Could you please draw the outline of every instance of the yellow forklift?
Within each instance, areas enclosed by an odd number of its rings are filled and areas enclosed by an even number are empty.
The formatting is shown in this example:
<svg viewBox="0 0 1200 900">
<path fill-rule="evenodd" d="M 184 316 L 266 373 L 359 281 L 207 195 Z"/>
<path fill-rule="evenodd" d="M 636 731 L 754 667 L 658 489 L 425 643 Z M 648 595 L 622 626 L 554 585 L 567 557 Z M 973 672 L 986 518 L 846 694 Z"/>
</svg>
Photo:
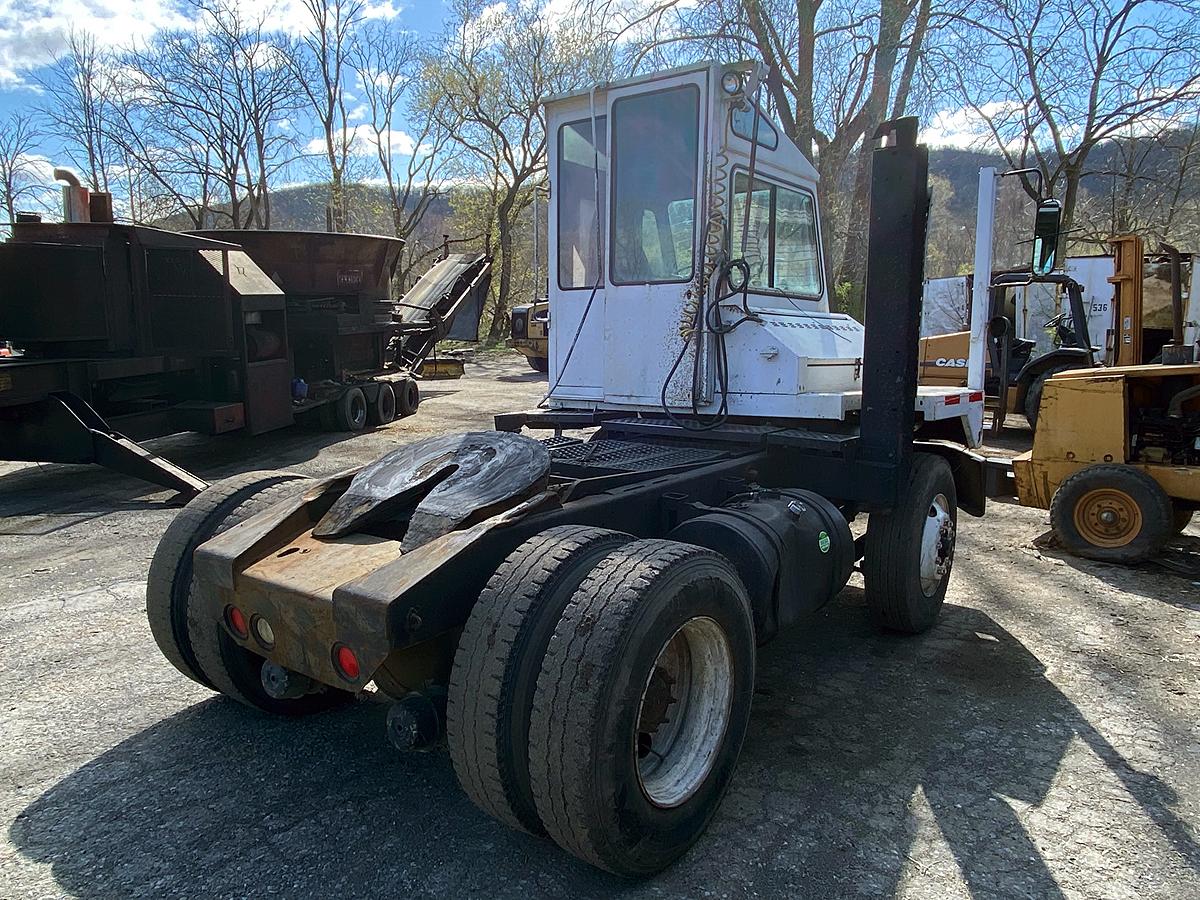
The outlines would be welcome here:
<svg viewBox="0 0 1200 900">
<path fill-rule="evenodd" d="M 1052 526 L 1065 549 L 1076 555 L 1108 562 L 1135 563 L 1155 555 L 1173 535 L 1183 531 L 1200 505 L 1200 364 L 1196 364 L 1196 337 L 1185 335 L 1180 253 L 1164 244 L 1171 271 L 1172 332 L 1155 364 L 1122 365 L 1123 360 L 1142 356 L 1140 319 L 1142 255 L 1140 241 L 1118 244 L 1115 282 L 1119 315 L 1117 366 L 1101 369 L 1090 368 L 1056 373 L 1044 383 L 1033 449 L 1013 459 L 1017 495 L 1021 505 L 1049 509 Z"/>
</svg>

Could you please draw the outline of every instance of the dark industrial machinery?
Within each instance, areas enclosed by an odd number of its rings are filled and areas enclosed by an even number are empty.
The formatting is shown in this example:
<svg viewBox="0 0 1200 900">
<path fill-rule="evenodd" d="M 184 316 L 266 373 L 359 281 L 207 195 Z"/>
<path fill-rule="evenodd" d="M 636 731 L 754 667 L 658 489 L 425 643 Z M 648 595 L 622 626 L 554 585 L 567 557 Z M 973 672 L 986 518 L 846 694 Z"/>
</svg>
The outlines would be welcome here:
<svg viewBox="0 0 1200 900">
<path fill-rule="evenodd" d="M 296 417 L 312 417 L 328 428 L 354 431 L 414 413 L 420 400 L 416 374 L 424 358 L 454 322 L 457 311 L 487 289 L 491 257 L 480 256 L 439 263 L 417 283 L 407 322 L 393 301 L 391 284 L 402 242 L 393 238 L 299 232 L 232 231 L 185 234 L 101 221 L 56 223 L 17 222 L 11 240 L 0 246 L 0 335 L 23 350 L 23 356 L 0 359 L 0 459 L 101 464 L 192 494 L 205 483 L 137 446 L 134 441 L 179 431 L 260 433 L 292 424 Z M 85 188 L 64 187 L 69 209 L 83 209 Z"/>
<path fill-rule="evenodd" d="M 213 486 L 178 516 L 161 541 L 150 570 L 147 608 L 157 645 L 184 675 L 262 711 L 293 716 L 343 706 L 370 682 L 400 705 L 387 721 L 394 745 L 424 749 L 443 732 L 458 779 L 474 802 L 505 823 L 548 836 L 587 862 L 626 875 L 647 875 L 668 866 L 703 832 L 730 781 L 750 717 L 757 646 L 835 597 L 860 560 L 866 604 L 881 625 L 913 634 L 932 627 L 945 598 L 954 555 L 958 511 L 985 512 L 983 460 L 965 449 L 964 406 L 978 429 L 983 397 L 917 387 L 917 344 L 928 199 L 927 156 L 913 118 L 887 122 L 874 137 L 865 326 L 823 310 L 815 198 L 781 186 L 816 182 L 804 155 L 759 114 L 753 102 L 763 68 L 700 64 L 546 102 L 547 128 L 552 136 L 549 169 L 559 213 L 550 235 L 550 256 L 563 262 L 549 301 L 571 340 L 551 349 L 551 406 L 497 417 L 498 431 L 441 436 L 398 448 L 366 467 L 315 482 L 284 473 L 256 473 Z M 814 290 L 788 304 L 764 274 L 761 289 L 729 292 L 729 273 L 753 268 L 726 228 L 731 209 L 712 187 L 740 179 L 762 195 L 762 222 L 784 225 L 768 238 L 777 282 Z M 680 346 L 718 356 L 712 396 L 670 397 L 662 381 Z M 558 434 L 540 441 L 515 431 L 594 426 L 587 441 Z M 611 340 L 623 315 L 636 325 L 630 343 Z M 681 336 L 679 315 L 690 308 L 698 329 Z M 681 378 L 699 393 L 702 359 Z M 769 376 L 780 396 L 745 387 Z M 612 195 L 599 161 L 611 161 L 616 183 Z M 866 533 L 856 539 L 849 524 L 866 513 Z M 612 249 L 602 271 L 594 265 L 599 246 Z M 610 219 L 601 213 L 596 196 L 612 196 Z M 760 129 L 770 131 L 770 145 L 754 149 Z M 813 348 L 799 366 L 789 352 Z"/>
<path fill-rule="evenodd" d="M 23 356 L 0 360 L 0 456 L 8 459 L 74 463 L 100 462 L 190 494 L 204 483 L 140 449 L 133 452 L 132 441 L 187 429 L 213 434 L 242 429 L 258 434 L 293 422 L 284 295 L 236 245 L 148 228 L 108 223 L 25 223 L 15 223 L 11 239 L 0 246 L 0 334 L 24 350 Z M 124 450 L 135 454 L 122 462 Z"/>
</svg>

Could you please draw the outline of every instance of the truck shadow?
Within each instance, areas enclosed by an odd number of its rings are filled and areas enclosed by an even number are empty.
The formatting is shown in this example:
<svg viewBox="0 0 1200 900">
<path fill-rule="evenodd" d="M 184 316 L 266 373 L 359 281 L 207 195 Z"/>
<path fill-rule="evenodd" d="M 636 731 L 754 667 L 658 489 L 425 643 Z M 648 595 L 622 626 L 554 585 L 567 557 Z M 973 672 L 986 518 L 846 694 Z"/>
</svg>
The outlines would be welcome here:
<svg viewBox="0 0 1200 900">
<path fill-rule="evenodd" d="M 23 856 L 49 867 L 62 890 L 84 897 L 125 895 L 454 896 L 694 896 L 707 892 L 821 897 L 894 894 L 907 866 L 928 864 L 916 804 L 922 800 L 972 894 L 1057 897 L 1063 892 L 1006 798 L 1033 805 L 1044 802 L 1071 746 L 1081 740 L 1188 864 L 1200 871 L 1200 850 L 1171 807 L 1177 798 L 1155 775 L 1136 771 L 1046 677 L 1042 665 L 1020 642 L 979 611 L 950 606 L 937 629 L 917 640 L 881 635 L 870 625 L 859 591 L 850 589 L 807 627 L 762 651 L 752 728 L 731 790 L 706 836 L 680 864 L 648 883 L 623 882 L 576 862 L 545 841 L 501 827 L 473 808 L 458 788 L 445 753 L 400 757 L 385 743 L 383 706 L 375 703 L 304 721 L 267 720 L 223 699 L 204 701 L 134 736 L 78 769 L 27 807 L 10 828 L 10 838 Z M 1066 797 L 1074 812 L 1092 797 Z"/>
</svg>

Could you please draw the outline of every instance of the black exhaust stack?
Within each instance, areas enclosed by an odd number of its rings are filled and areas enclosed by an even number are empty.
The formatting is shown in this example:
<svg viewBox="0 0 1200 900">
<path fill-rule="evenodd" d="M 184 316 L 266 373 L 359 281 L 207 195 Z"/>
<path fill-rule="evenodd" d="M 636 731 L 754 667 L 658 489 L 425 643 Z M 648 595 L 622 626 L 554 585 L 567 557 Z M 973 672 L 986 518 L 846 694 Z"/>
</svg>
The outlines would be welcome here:
<svg viewBox="0 0 1200 900">
<path fill-rule="evenodd" d="M 883 123 L 874 134 L 864 318 L 865 336 L 859 458 L 866 468 L 869 484 L 864 485 L 867 510 L 894 507 L 911 465 L 917 383 L 919 331 L 924 274 L 925 243 L 929 206 L 927 148 L 917 144 L 917 118 L 905 117 Z"/>
</svg>

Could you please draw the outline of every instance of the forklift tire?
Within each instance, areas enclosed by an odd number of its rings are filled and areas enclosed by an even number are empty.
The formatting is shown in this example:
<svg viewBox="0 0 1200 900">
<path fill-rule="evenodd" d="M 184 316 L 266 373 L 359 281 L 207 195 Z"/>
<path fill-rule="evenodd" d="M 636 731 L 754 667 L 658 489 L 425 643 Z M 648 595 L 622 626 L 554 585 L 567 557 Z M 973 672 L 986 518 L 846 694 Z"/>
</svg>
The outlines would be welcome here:
<svg viewBox="0 0 1200 900">
<path fill-rule="evenodd" d="M 407 378 L 400 382 L 397 394 L 397 407 L 399 416 L 403 418 L 416 414 L 420 401 L 419 386 L 415 379 Z"/>
<path fill-rule="evenodd" d="M 1054 366 L 1039 374 L 1031 382 L 1024 397 L 1023 411 L 1032 431 L 1036 431 L 1037 423 L 1040 411 L 1040 406 L 1046 380 L 1061 372 L 1069 371 L 1083 367 L 1087 363 L 1079 363 Z"/>
<path fill-rule="evenodd" d="M 334 422 L 338 430 L 354 432 L 360 431 L 367 425 L 368 408 L 364 393 L 360 387 L 350 387 L 343 391 L 333 403 Z"/>
<path fill-rule="evenodd" d="M 590 864 L 624 876 L 646 876 L 663 870 L 683 854 L 706 829 L 730 782 L 749 721 L 755 670 L 755 630 L 748 594 L 731 562 L 710 550 L 667 540 L 639 540 L 614 551 L 599 562 L 571 598 L 551 638 L 537 681 L 530 727 L 530 774 L 537 811 L 548 833 L 565 849 Z"/>
<path fill-rule="evenodd" d="M 263 490 L 279 484 L 294 482 L 303 477 L 292 473 L 275 471 L 254 471 L 230 477 L 213 484 L 190 501 L 175 517 L 163 534 L 152 559 L 147 578 L 146 609 L 151 632 L 161 652 L 182 674 L 207 687 L 214 687 L 198 666 L 189 633 L 187 609 L 191 601 L 193 574 L 193 552 L 198 546 L 232 526 L 229 515 L 251 497 Z"/>
<path fill-rule="evenodd" d="M 1171 501 L 1162 488 L 1151 476 L 1136 468 L 1118 464 L 1098 464 L 1079 470 L 1062 481 L 1051 502 L 1050 513 L 1051 525 L 1065 549 L 1074 555 L 1098 561 L 1127 564 L 1141 562 L 1157 554 L 1174 532 L 1174 512 Z"/>
<path fill-rule="evenodd" d="M 356 693 L 321 686 L 315 692 L 291 699 L 276 699 L 268 695 L 263 687 L 261 672 L 265 658 L 237 644 L 227 632 L 221 613 L 207 597 L 201 595 L 193 588 L 189 596 L 187 615 L 189 632 L 197 663 L 214 690 L 243 704 L 270 714 L 293 717 L 320 712 L 354 702 Z M 305 479 L 298 482 L 293 475 L 293 480 L 268 486 L 244 499 L 220 524 L 220 530 L 226 530 L 287 499 L 303 489 Z"/>
<path fill-rule="evenodd" d="M 873 513 L 869 516 L 864 559 L 862 564 L 866 603 L 877 623 L 886 629 L 909 634 L 923 633 L 933 625 L 943 605 L 953 561 L 957 522 L 957 498 L 952 469 L 943 458 L 927 453 L 914 453 L 909 478 L 897 506 L 890 511 Z"/>
<path fill-rule="evenodd" d="M 391 384 L 387 382 L 380 382 L 374 401 L 368 405 L 368 423 L 373 427 L 386 425 L 393 421 L 396 417 L 397 397 Z"/>
<path fill-rule="evenodd" d="M 1173 505 L 1173 530 L 1175 534 L 1180 534 L 1188 527 L 1193 517 L 1193 510 L 1185 508 L 1177 504 Z"/>
<path fill-rule="evenodd" d="M 605 529 L 582 526 L 553 527 L 529 539 L 512 552 L 497 569 L 476 602 L 459 641 L 450 682 L 447 715 L 447 737 L 453 765 L 463 789 L 478 807 L 507 825 L 536 834 L 543 834 L 529 781 L 529 719 L 536 682 L 548 642 L 568 601 L 585 577 L 606 554 L 633 540 L 633 536 Z"/>
<path fill-rule="evenodd" d="M 536 371 L 542 373 L 547 373 L 549 369 L 548 357 L 541 357 L 527 356 L 527 361 L 531 368 Z"/>
</svg>

